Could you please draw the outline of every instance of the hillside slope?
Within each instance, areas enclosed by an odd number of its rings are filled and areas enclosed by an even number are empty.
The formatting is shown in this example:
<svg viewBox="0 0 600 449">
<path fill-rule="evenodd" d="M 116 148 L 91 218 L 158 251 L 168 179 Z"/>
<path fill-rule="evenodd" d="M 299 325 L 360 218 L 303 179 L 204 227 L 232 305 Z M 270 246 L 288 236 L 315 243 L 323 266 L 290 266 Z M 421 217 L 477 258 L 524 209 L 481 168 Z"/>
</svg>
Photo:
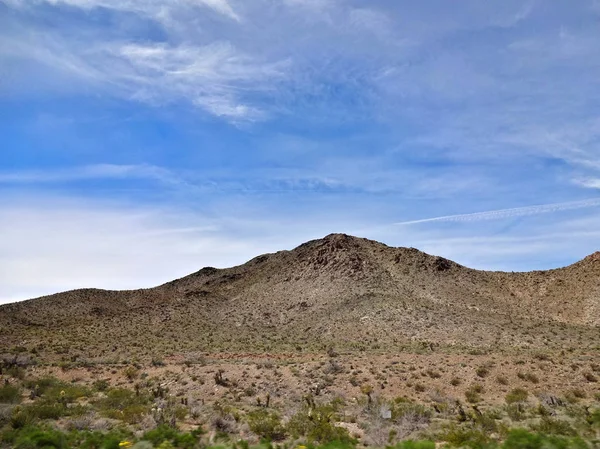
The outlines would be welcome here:
<svg viewBox="0 0 600 449">
<path fill-rule="evenodd" d="M 147 357 L 198 352 L 242 352 L 317 351 L 329 347 L 360 351 L 395 351 L 411 345 L 469 347 L 493 346 L 499 348 L 583 348 L 597 345 L 600 327 L 600 252 L 568 267 L 553 270 L 522 273 L 487 272 L 470 269 L 443 258 L 432 256 L 411 248 L 393 248 L 374 241 L 340 234 L 333 234 L 321 239 L 308 242 L 292 250 L 259 256 L 243 265 L 227 269 L 205 268 L 188 276 L 151 289 L 128 291 L 77 290 L 0 307 L 0 341 L 7 346 L 24 346 L 49 356 L 60 355 L 66 348 L 88 359 L 106 359 L 122 357 Z"/>
</svg>

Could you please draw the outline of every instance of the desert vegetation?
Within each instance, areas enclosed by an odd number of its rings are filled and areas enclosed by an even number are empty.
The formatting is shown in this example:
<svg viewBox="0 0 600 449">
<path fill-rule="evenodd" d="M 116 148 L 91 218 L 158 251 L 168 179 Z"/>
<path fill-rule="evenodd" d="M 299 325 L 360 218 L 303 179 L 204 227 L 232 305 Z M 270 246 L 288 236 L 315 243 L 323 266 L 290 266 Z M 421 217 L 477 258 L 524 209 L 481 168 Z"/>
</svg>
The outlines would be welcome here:
<svg viewBox="0 0 600 449">
<path fill-rule="evenodd" d="M 289 251 L 259 257 L 242 266 L 224 270 L 206 268 L 189 276 L 153 289 L 122 292 L 79 290 L 0 308 L 0 448 L 166 448 L 297 449 L 370 447 L 408 449 L 459 448 L 595 448 L 600 446 L 600 351 L 597 316 L 592 314 L 600 261 L 598 256 L 553 272 L 519 273 L 482 273 L 412 249 L 392 248 L 362 239 L 333 235 Z"/>
<path fill-rule="evenodd" d="M 502 372 L 489 355 L 470 356 L 461 361 L 453 354 L 424 355 L 410 352 L 388 359 L 374 360 L 328 350 L 322 353 L 317 361 L 277 358 L 264 361 L 235 360 L 228 363 L 205 356 L 198 358 L 197 362 L 167 360 L 160 364 L 153 363 L 89 364 L 78 366 L 41 362 L 15 348 L 16 353 L 3 359 L 0 393 L 0 446 L 20 448 L 115 448 L 119 447 L 160 448 L 230 447 L 235 448 L 307 447 L 350 448 L 358 446 L 410 448 L 459 447 L 482 448 L 594 448 L 600 443 L 600 392 L 582 375 L 577 386 L 550 391 L 557 372 L 573 373 L 568 361 L 553 368 L 547 383 L 541 378 L 536 384 L 523 374 L 523 367 L 540 362 L 534 355 L 520 354 L 512 357 L 519 363 L 502 362 Z M 501 372 L 507 382 L 498 382 L 493 371 Z M 481 377 L 482 362 L 490 372 Z M 453 360 L 459 369 L 448 369 Z M 19 355 L 21 362 L 15 364 L 14 355 Z M 579 365 L 587 357 L 578 355 Z"/>
</svg>

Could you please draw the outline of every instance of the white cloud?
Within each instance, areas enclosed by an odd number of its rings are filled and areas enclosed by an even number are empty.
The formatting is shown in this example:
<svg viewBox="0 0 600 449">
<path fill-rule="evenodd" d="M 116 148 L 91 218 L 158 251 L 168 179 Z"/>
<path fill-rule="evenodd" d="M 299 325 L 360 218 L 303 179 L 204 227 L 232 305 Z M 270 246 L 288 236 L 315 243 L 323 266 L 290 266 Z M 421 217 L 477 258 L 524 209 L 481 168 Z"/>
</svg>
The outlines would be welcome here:
<svg viewBox="0 0 600 449">
<path fill-rule="evenodd" d="M 262 95 L 268 96 L 276 92 L 277 82 L 284 76 L 289 64 L 284 60 L 266 60 L 256 55 L 247 54 L 227 40 L 193 38 L 188 40 L 175 39 L 158 42 L 133 40 L 129 36 L 83 28 L 63 32 L 40 25 L 30 25 L 26 31 L 17 21 L 15 25 L 6 29 L 2 38 L 5 44 L 0 49 L 0 56 L 17 69 L 19 61 L 36 61 L 49 69 L 42 84 L 47 84 L 58 74 L 62 80 L 51 85 L 53 89 L 68 91 L 79 82 L 93 83 L 95 91 L 131 98 L 156 105 L 174 102 L 188 102 L 212 114 L 234 122 L 265 118 L 265 112 L 257 103 L 256 98 Z M 64 4 L 82 8 L 104 7 L 150 17 L 168 17 L 170 21 L 190 23 L 200 13 L 184 9 L 203 4 L 238 18 L 225 0 L 181 0 L 172 2 L 144 1 L 59 0 L 46 2 L 53 5 Z M 37 7 L 42 1 L 32 3 L 13 1 L 12 5 L 32 9 L 34 15 L 39 12 Z M 35 79 L 40 72 L 28 74 L 33 78 L 28 85 L 39 86 Z M 73 34 L 80 35 L 80 39 L 74 38 Z"/>
<path fill-rule="evenodd" d="M 448 231 L 412 236 L 410 245 L 430 254 L 443 256 L 471 268 L 499 271 L 527 271 L 560 268 L 576 262 L 600 248 L 600 233 L 579 228 L 574 231 L 568 231 L 566 223 L 560 222 L 549 229 L 542 226 L 534 226 L 528 229 L 522 235 L 502 236 L 471 228 L 463 229 L 463 234 L 474 233 L 474 236 L 454 236 Z M 594 221 L 596 225 L 600 223 L 599 216 Z"/>
<path fill-rule="evenodd" d="M 495 210 L 482 212 L 442 216 L 394 223 L 397 225 L 411 225 L 432 222 L 462 222 L 488 220 L 495 220 L 550 213 L 589 208 L 600 207 L 600 197 L 586 200 L 547 204 Z"/>
<path fill-rule="evenodd" d="M 574 180 L 574 183 L 580 186 L 591 189 L 600 189 L 600 179 L 598 178 L 586 178 L 584 179 L 578 179 Z"/>
<path fill-rule="evenodd" d="M 169 2 L 165 2 L 158 0 L 34 0 L 30 1 L 22 0 L 3 0 L 6 4 L 20 8 L 30 8 L 37 4 L 64 5 L 88 10 L 96 8 L 102 8 L 132 12 L 150 17 L 158 20 L 172 9 L 179 8 L 186 8 L 207 7 L 234 20 L 240 21 L 240 17 L 235 12 L 227 0 L 173 0 Z"/>
<path fill-rule="evenodd" d="M 233 121 L 244 120 L 257 120 L 265 117 L 266 112 L 247 99 L 249 94 L 270 96 L 275 90 L 278 80 L 283 79 L 289 64 L 285 61 L 271 62 L 260 62 L 241 52 L 228 42 L 216 42 L 202 46 L 188 44 L 174 45 L 163 43 L 139 43 L 116 42 L 82 45 L 64 42 L 58 38 L 32 33 L 27 38 L 14 40 L 12 44 L 1 47 L 0 55 L 13 58 L 25 57 L 38 61 L 51 69 L 72 77 L 94 83 L 99 90 L 157 105 L 174 102 L 189 102 L 213 115 Z M 69 89 L 72 83 L 63 81 L 60 89 Z"/>
<path fill-rule="evenodd" d="M 107 46 L 103 51 L 108 60 L 102 65 L 113 60 L 121 68 L 117 72 L 105 71 L 106 77 L 122 84 L 138 98 L 153 102 L 164 102 L 175 98 L 188 100 L 215 115 L 233 119 L 259 119 L 262 115 L 262 111 L 243 102 L 244 90 L 252 90 L 255 94 L 261 91 L 266 92 L 272 88 L 274 82 L 283 76 L 285 62 L 260 64 L 238 51 L 228 42 L 217 42 L 202 47 L 186 45 L 174 46 L 163 44 L 128 44 Z M 109 63 L 106 67 L 115 67 Z"/>
<path fill-rule="evenodd" d="M 106 164 L 96 164 L 67 169 L 35 171 L 36 170 L 5 172 L 0 171 L 0 184 L 23 184 L 46 183 L 56 183 L 95 179 L 116 179 L 145 178 L 154 179 L 169 183 L 177 183 L 177 177 L 167 170 L 160 167 L 149 165 L 128 165 Z"/>
<path fill-rule="evenodd" d="M 104 76 L 89 63 L 86 59 L 85 49 L 80 47 L 75 43 L 65 42 L 57 36 L 35 30 L 31 30 L 27 33 L 9 36 L 0 35 L 2 42 L 0 46 L 0 58 L 11 60 L 25 59 L 37 62 L 51 69 L 68 75 L 73 79 L 80 79 L 94 83 L 104 81 Z"/>
<path fill-rule="evenodd" d="M 504 218 L 524 217 L 529 221 L 507 235 L 498 235 L 494 220 L 462 220 L 449 222 L 446 228 L 410 226 L 400 228 L 396 226 L 372 227 L 365 218 L 373 205 L 353 204 L 354 215 L 349 215 L 348 203 L 322 201 L 314 208 L 298 205 L 292 211 L 266 205 L 245 196 L 236 203 L 219 197 L 213 206 L 200 210 L 154 205 L 111 202 L 34 194 L 36 195 L 0 199 L 0 302 L 7 302 L 77 288 L 133 289 L 153 286 L 188 274 L 206 266 L 226 267 L 240 264 L 260 254 L 292 248 L 310 239 L 322 237 L 331 232 L 341 232 L 376 239 L 393 246 L 412 246 L 433 254 L 447 257 L 474 268 L 517 270 L 525 268 L 551 268 L 576 261 L 600 247 L 599 215 L 589 215 L 577 219 L 563 216 L 553 221 L 536 221 L 534 214 L 504 213 Z"/>
<path fill-rule="evenodd" d="M 76 288 L 93 287 L 116 289 L 129 289 L 149 287 L 186 275 L 205 266 L 227 267 L 239 264 L 267 250 L 278 250 L 292 242 L 291 236 L 275 243 L 267 236 L 249 236 L 239 232 L 228 232 L 217 218 L 172 209 L 59 198 L 30 197 L 1 201 L 0 213 L 0 303 L 14 301 Z"/>
</svg>

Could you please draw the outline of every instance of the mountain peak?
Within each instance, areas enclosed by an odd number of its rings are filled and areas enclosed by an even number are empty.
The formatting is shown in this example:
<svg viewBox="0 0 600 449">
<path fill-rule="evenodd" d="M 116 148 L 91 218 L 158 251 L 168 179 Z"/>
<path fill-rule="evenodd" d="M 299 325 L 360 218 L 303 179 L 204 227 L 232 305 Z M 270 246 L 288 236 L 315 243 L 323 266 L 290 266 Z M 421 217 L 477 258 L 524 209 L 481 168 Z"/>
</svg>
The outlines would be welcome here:
<svg viewBox="0 0 600 449">
<path fill-rule="evenodd" d="M 580 266 L 596 266 L 599 264 L 600 260 L 600 251 L 597 251 L 587 256 L 583 259 L 578 262 L 577 262 L 573 265 Z"/>
<path fill-rule="evenodd" d="M 443 343 L 486 344 L 512 344 L 530 338 L 524 326 L 522 335 L 515 337 L 514 320 L 537 320 L 547 326 L 563 323 L 576 326 L 594 326 L 599 324 L 596 268 L 600 259 L 600 251 L 592 254 L 571 268 L 560 272 L 505 273 L 470 270 L 449 260 L 424 253 L 414 248 L 394 248 L 375 241 L 340 233 L 335 233 L 305 243 L 292 250 L 259 256 L 240 266 L 222 269 L 206 267 L 193 274 L 153 289 L 122 292 L 81 290 L 0 308 L 0 340 L 18 342 L 34 336 L 29 334 L 42 326 L 51 333 L 69 332 L 74 342 L 87 337 L 90 327 L 81 322 L 100 323 L 106 331 L 98 337 L 111 342 L 122 330 L 119 323 L 125 322 L 159 342 L 172 333 L 197 348 L 220 341 L 244 350 L 276 340 L 295 347 L 299 340 L 294 336 L 302 336 L 312 343 L 359 344 L 367 338 L 377 338 L 380 343 L 391 345 L 417 338 Z M 541 339 L 530 344 L 543 347 L 548 341 Z M 136 347 L 133 340 L 127 350 L 136 353 Z M 508 326 L 511 332 L 497 333 Z"/>
<path fill-rule="evenodd" d="M 584 258 L 584 261 L 596 262 L 600 261 L 600 251 L 597 251 Z"/>
</svg>

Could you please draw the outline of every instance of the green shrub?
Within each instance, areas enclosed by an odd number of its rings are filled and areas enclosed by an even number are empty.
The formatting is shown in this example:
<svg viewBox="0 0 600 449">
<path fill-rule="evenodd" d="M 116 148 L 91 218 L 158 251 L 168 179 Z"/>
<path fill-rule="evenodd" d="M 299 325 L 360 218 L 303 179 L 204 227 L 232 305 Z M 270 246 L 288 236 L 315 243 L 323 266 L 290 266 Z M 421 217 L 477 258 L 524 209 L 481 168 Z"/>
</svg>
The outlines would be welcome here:
<svg viewBox="0 0 600 449">
<path fill-rule="evenodd" d="M 571 436 L 575 436 L 576 432 L 571 425 L 567 422 L 563 420 L 552 418 L 553 417 L 544 416 L 538 425 L 532 426 L 533 429 L 543 433 L 554 435 Z"/>
<path fill-rule="evenodd" d="M 484 390 L 482 386 L 478 384 L 474 384 L 465 391 L 465 397 L 469 403 L 476 403 L 481 402 L 482 399 L 480 394 L 484 392 Z"/>
<path fill-rule="evenodd" d="M 498 432 L 498 427 L 497 420 L 501 418 L 501 416 L 493 411 L 488 411 L 481 413 L 475 413 L 472 418 L 473 421 L 478 429 L 488 434 Z"/>
<path fill-rule="evenodd" d="M 149 410 L 147 406 L 141 405 L 132 405 L 126 407 L 119 412 L 115 411 L 115 413 L 108 413 L 107 416 L 111 416 L 115 419 L 120 419 L 125 422 L 129 424 L 136 424 L 141 422 L 144 416 L 148 414 Z"/>
<path fill-rule="evenodd" d="M 527 373 L 519 372 L 518 374 L 517 372 L 517 377 L 522 380 L 528 381 L 532 383 L 537 384 L 539 383 L 539 378 L 533 373 Z"/>
<path fill-rule="evenodd" d="M 569 390 L 565 395 L 565 398 L 568 402 L 575 403 L 582 399 L 586 398 L 586 396 L 587 396 L 585 391 L 579 388 Z"/>
<path fill-rule="evenodd" d="M 35 418 L 31 414 L 27 412 L 27 410 L 21 407 L 16 407 L 12 412 L 10 420 L 10 424 L 13 429 L 20 429 L 25 427 L 33 422 Z"/>
<path fill-rule="evenodd" d="M 533 433 L 523 429 L 515 429 L 510 432 L 502 445 L 502 449 L 589 449 L 589 447 L 584 441 L 579 438 L 567 438 L 555 436 L 550 436 L 538 433 Z"/>
<path fill-rule="evenodd" d="M 501 385 L 508 385 L 509 382 L 506 376 L 500 375 L 499 374 L 496 378 L 496 382 Z"/>
<path fill-rule="evenodd" d="M 587 423 L 592 429 L 596 430 L 596 432 L 600 431 L 600 408 L 591 411 L 587 417 L 586 418 Z"/>
<path fill-rule="evenodd" d="M 391 406 L 392 421 L 396 422 L 401 420 L 406 417 L 416 418 L 416 419 L 420 418 L 427 422 L 432 416 L 432 411 L 427 407 L 421 404 L 414 403 L 410 401 L 406 400 L 396 400 Z"/>
<path fill-rule="evenodd" d="M 433 441 L 416 441 L 408 440 L 399 443 L 393 448 L 398 449 L 434 449 L 437 447 Z"/>
<path fill-rule="evenodd" d="M 506 411 L 510 419 L 514 421 L 521 421 L 525 419 L 526 415 L 523 408 L 521 404 L 517 403 L 515 403 L 507 406 Z"/>
<path fill-rule="evenodd" d="M 25 382 L 25 387 L 31 389 L 35 396 L 40 396 L 49 402 L 56 401 L 71 403 L 82 397 L 88 397 L 91 395 L 91 391 L 86 387 L 82 385 L 67 383 L 53 377 L 44 377 L 44 378 L 29 380 Z"/>
<path fill-rule="evenodd" d="M 528 394 L 527 390 L 520 388 L 516 388 L 512 390 L 505 396 L 505 400 L 507 404 L 512 404 L 520 402 L 524 402 L 528 399 Z"/>
<path fill-rule="evenodd" d="M 136 367 L 132 366 L 127 366 L 129 367 L 125 368 L 123 372 L 127 379 L 131 381 L 135 380 L 138 376 L 139 375 L 139 371 Z"/>
<path fill-rule="evenodd" d="M 198 436 L 203 432 L 199 431 L 195 431 L 191 433 L 182 433 L 175 429 L 166 425 L 162 425 L 148 432 L 142 437 L 142 440 L 148 441 L 158 448 L 166 442 L 172 445 L 170 447 L 186 449 L 191 449 L 195 447 L 198 442 Z"/>
<path fill-rule="evenodd" d="M 40 404 L 35 403 L 27 406 L 26 410 L 32 417 L 43 420 L 49 419 L 56 420 L 67 414 L 66 413 L 66 407 L 62 404 L 57 403 L 51 404 L 44 403 Z"/>
<path fill-rule="evenodd" d="M 6 374 L 16 379 L 23 380 L 25 377 L 26 373 L 25 369 L 19 366 L 14 366 L 10 367 L 6 370 Z"/>
<path fill-rule="evenodd" d="M 0 432 L 0 446 L 5 447 L 3 443 L 12 448 L 25 449 L 43 448 L 46 449 L 69 449 L 73 448 L 88 449 L 121 449 L 119 443 L 124 440 L 131 440 L 131 435 L 127 432 L 119 429 L 106 432 L 74 431 L 66 432 L 43 425 L 38 426 L 34 425 L 28 425 L 15 430 Z"/>
<path fill-rule="evenodd" d="M 183 421 L 189 413 L 189 409 L 185 406 L 181 405 L 174 408 L 173 413 L 177 421 Z"/>
<path fill-rule="evenodd" d="M 332 442 L 338 442 L 348 444 L 354 444 L 355 442 L 346 429 L 333 425 L 336 420 L 337 408 L 334 404 L 327 404 L 319 405 L 311 404 L 304 407 L 295 415 L 289 420 L 286 430 L 290 434 L 296 439 L 303 437 L 310 443 L 318 443 L 322 444 Z"/>
<path fill-rule="evenodd" d="M 6 403 L 10 404 L 19 403 L 21 400 L 21 390 L 17 386 L 10 384 L 4 384 L 0 389 L 0 403 Z"/>
<path fill-rule="evenodd" d="M 139 423 L 145 415 L 149 413 L 150 409 L 149 404 L 149 398 L 143 395 L 139 395 L 130 390 L 118 388 L 107 391 L 106 397 L 95 401 L 95 404 L 104 416 L 114 419 L 118 419 L 130 424 Z"/>
<path fill-rule="evenodd" d="M 418 383 L 414 385 L 414 388 L 416 392 L 421 393 L 426 391 L 426 389 L 425 385 L 421 384 L 422 383 Z"/>
<path fill-rule="evenodd" d="M 324 444 L 319 446 L 318 449 L 354 449 L 355 445 L 356 444 L 350 443 L 345 443 L 339 442 L 335 441 L 337 442 L 332 442 Z M 271 449 L 273 448 L 268 448 Z"/>
<path fill-rule="evenodd" d="M 55 386 L 48 389 L 42 396 L 47 399 L 57 400 L 68 403 L 72 403 L 81 398 L 88 397 L 91 395 L 90 390 L 84 386 L 80 385 L 72 384 L 64 384 L 66 385 Z"/>
<path fill-rule="evenodd" d="M 64 387 L 69 385 L 52 376 L 47 376 L 42 378 L 34 379 L 29 379 L 24 382 L 24 386 L 29 389 L 35 390 L 37 394 L 41 395 L 45 393 L 49 388 L 54 387 Z"/>
<path fill-rule="evenodd" d="M 16 440 L 13 447 L 16 449 L 42 448 L 47 449 L 53 448 L 62 449 L 66 449 L 71 447 L 67 442 L 67 438 L 65 434 L 57 430 L 49 429 L 32 429 L 31 431 L 23 432 Z"/>
<path fill-rule="evenodd" d="M 271 412 L 261 409 L 249 413 L 247 417 L 247 421 L 251 431 L 262 438 L 271 441 L 283 440 L 285 437 L 285 428 L 282 426 L 280 418 L 275 412 Z"/>
<path fill-rule="evenodd" d="M 481 366 L 476 369 L 476 373 L 478 377 L 485 378 L 489 373 L 489 368 L 485 366 Z"/>
<path fill-rule="evenodd" d="M 122 410 L 128 406 L 141 404 L 144 405 L 148 403 L 148 397 L 136 395 L 133 391 L 122 388 L 117 388 L 108 391 L 106 397 L 96 401 L 96 404 L 102 409 L 111 409 Z"/>
<path fill-rule="evenodd" d="M 457 447 L 466 447 L 475 449 L 487 447 L 490 444 L 491 440 L 488 433 L 474 427 L 466 426 L 450 425 L 445 432 L 440 435 L 441 439 L 447 442 L 452 446 Z"/>
<path fill-rule="evenodd" d="M 543 446 L 543 437 L 540 435 L 531 433 L 523 429 L 518 429 L 510 432 L 508 436 L 504 442 L 502 446 L 503 449 L 541 449 Z"/>
<path fill-rule="evenodd" d="M 101 392 L 107 391 L 110 385 L 108 380 L 104 379 L 100 379 L 95 381 L 92 385 L 92 386 L 96 391 Z"/>
</svg>

